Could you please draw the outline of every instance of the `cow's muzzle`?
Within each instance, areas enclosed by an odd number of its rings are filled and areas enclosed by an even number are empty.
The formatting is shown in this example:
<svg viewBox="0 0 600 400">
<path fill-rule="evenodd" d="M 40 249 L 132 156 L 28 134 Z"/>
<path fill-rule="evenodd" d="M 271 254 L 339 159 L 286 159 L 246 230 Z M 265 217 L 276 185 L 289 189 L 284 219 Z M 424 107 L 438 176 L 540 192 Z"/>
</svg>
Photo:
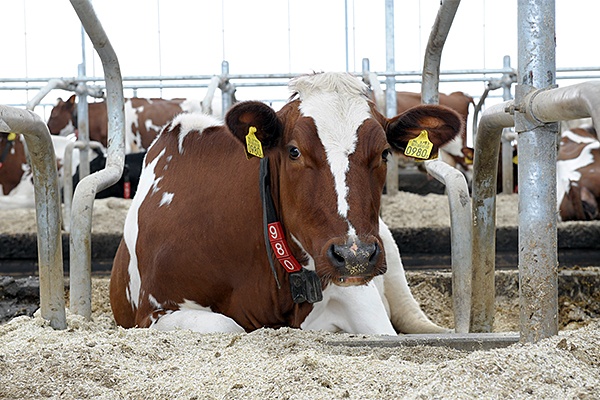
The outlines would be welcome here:
<svg viewBox="0 0 600 400">
<path fill-rule="evenodd" d="M 379 271 L 381 266 L 381 258 L 382 252 L 379 244 L 376 240 L 371 242 L 364 242 L 358 239 L 351 239 L 343 244 L 332 243 L 327 250 L 327 257 L 335 269 L 337 276 L 333 279 L 333 283 L 340 286 L 348 286 L 359 285 L 367 283 L 375 276 L 384 271 Z"/>
</svg>

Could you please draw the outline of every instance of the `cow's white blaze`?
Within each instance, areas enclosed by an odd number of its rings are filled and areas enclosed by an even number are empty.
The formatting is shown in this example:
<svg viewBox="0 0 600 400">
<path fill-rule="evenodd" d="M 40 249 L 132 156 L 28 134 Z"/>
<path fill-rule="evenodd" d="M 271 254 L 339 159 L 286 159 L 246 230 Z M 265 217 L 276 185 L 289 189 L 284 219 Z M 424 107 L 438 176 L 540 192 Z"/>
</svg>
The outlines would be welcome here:
<svg viewBox="0 0 600 400">
<path fill-rule="evenodd" d="M 136 246 L 139 228 L 138 223 L 138 218 L 139 208 L 149 193 L 152 187 L 156 185 L 156 180 L 155 168 L 160 158 L 164 155 L 166 150 L 164 148 L 156 158 L 143 169 L 140 179 L 136 195 L 133 199 L 129 210 L 126 217 L 124 228 L 124 240 L 128 250 L 130 258 L 128 267 L 129 281 L 126 294 L 129 302 L 134 308 L 138 308 L 140 295 L 141 281 L 136 250 Z"/>
<path fill-rule="evenodd" d="M 357 130 L 363 122 L 371 116 L 369 106 L 364 93 L 364 86 L 355 78 L 346 74 L 333 75 L 336 79 L 332 79 L 332 75 L 324 75 L 311 76 L 297 81 L 290 86 L 298 91 L 301 102 L 300 110 L 304 116 L 311 117 L 315 123 L 318 135 L 324 147 L 329 165 L 334 178 L 337 199 L 338 213 L 347 220 L 349 210 L 347 176 L 350 165 L 349 157 L 355 151 L 358 139 Z M 355 236 L 355 231 L 349 220 L 349 236 Z"/>
<path fill-rule="evenodd" d="M 557 210 L 560 206 L 564 197 L 570 190 L 571 182 L 577 182 L 581 177 L 581 173 L 577 170 L 591 164 L 594 162 L 594 157 L 592 153 L 592 150 L 600 148 L 600 143 L 597 139 L 581 136 L 571 131 L 565 131 L 562 135 L 563 138 L 567 138 L 576 143 L 588 143 L 576 158 L 568 160 L 561 160 L 557 161 L 556 176 L 557 174 Z"/>
</svg>

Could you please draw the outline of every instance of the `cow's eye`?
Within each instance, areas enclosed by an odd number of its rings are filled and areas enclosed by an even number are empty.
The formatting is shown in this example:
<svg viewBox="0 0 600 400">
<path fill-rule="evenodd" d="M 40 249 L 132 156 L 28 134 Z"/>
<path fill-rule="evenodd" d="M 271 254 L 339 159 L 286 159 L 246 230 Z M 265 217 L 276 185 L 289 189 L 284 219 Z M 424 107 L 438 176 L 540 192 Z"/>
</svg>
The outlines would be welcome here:
<svg viewBox="0 0 600 400">
<path fill-rule="evenodd" d="M 385 149 L 382 153 L 382 158 L 383 162 L 387 162 L 389 157 L 391 153 L 391 150 L 389 149 Z"/>
<path fill-rule="evenodd" d="M 301 152 L 300 151 L 297 147 L 293 146 L 290 146 L 289 149 L 289 153 L 290 159 L 295 160 L 296 160 L 301 156 Z"/>
</svg>

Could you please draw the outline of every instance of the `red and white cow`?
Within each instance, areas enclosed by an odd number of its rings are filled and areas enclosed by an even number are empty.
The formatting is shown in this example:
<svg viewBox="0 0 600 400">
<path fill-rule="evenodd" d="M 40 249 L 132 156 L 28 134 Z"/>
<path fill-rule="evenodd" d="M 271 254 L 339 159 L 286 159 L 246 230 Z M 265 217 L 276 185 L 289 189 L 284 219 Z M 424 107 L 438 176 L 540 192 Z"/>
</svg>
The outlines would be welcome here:
<svg viewBox="0 0 600 400">
<path fill-rule="evenodd" d="M 593 127 L 579 127 L 562 132 L 557 159 L 557 203 L 561 221 L 576 220 L 593 220 L 600 219 L 600 211 L 598 205 L 600 201 L 600 142 Z"/>
<path fill-rule="evenodd" d="M 163 127 L 176 115 L 183 112 L 201 112 L 201 102 L 196 100 L 176 99 L 169 100 L 158 98 L 145 99 L 141 98 L 129 98 L 124 101 L 126 134 L 126 154 L 133 153 L 146 150 Z M 74 132 L 77 125 L 77 113 L 76 96 L 72 95 L 66 102 L 59 98 L 57 103 L 53 108 L 47 123 L 51 134 L 64 136 Z M 90 140 L 99 142 L 107 147 L 108 127 L 107 107 L 105 102 L 88 103 L 89 134 Z"/>
<path fill-rule="evenodd" d="M 388 154 L 392 149 L 402 151 L 410 140 L 427 130 L 433 152 L 460 132 L 463 123 L 457 112 L 442 106 L 419 106 L 389 120 L 380 114 L 367 96 L 367 86 L 347 73 L 320 73 L 296 78 L 289 83 L 294 97 L 278 112 L 262 102 L 250 101 L 238 103 L 226 115 L 226 126 L 211 116 L 199 114 L 180 114 L 165 128 L 148 150 L 137 192 L 125 220 L 124 235 L 114 259 L 110 284 L 111 307 L 117 324 L 124 327 L 150 327 L 163 330 L 186 329 L 203 332 L 243 332 L 265 327 L 283 327 L 375 334 L 387 334 L 448 331 L 430 321 L 409 292 L 398 250 L 390 231 L 379 217 L 380 202 L 386 176 Z M 263 152 L 265 158 L 245 157 Z"/>
<path fill-rule="evenodd" d="M 11 209 L 25 207 L 33 207 L 35 202 L 30 170 L 27 160 L 22 135 L 6 132 L 0 134 L 0 209 Z"/>
<path fill-rule="evenodd" d="M 26 156 L 26 149 L 23 135 L 19 135 L 11 133 L 0 133 L 0 209 L 34 208 L 35 206 L 33 175 Z M 73 134 L 65 137 L 51 135 L 59 176 L 59 185 L 62 185 L 62 177 L 64 172 L 63 161 L 65 151 L 67 144 L 76 140 Z M 74 152 L 72 159 L 72 170 L 74 171 L 79 164 L 79 152 Z M 90 160 L 93 160 L 96 154 L 90 150 Z"/>
</svg>

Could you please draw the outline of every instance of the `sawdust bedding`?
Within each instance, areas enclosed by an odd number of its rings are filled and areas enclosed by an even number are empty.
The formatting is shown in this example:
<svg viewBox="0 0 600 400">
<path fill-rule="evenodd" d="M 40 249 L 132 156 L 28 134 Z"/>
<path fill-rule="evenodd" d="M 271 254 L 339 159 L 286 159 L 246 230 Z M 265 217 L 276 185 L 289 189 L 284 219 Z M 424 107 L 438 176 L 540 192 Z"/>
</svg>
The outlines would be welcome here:
<svg viewBox="0 0 600 400">
<path fill-rule="evenodd" d="M 44 398 L 77 399 L 352 399 L 506 398 L 597 399 L 600 387 L 600 320 L 589 320 L 582 324 L 564 326 L 558 335 L 535 344 L 516 344 L 503 349 L 468 352 L 439 347 L 388 347 L 340 346 L 339 341 L 360 341 L 377 338 L 368 336 L 299 331 L 291 329 L 263 329 L 247 334 L 199 334 L 183 331 L 165 333 L 144 329 L 123 329 L 115 326 L 110 312 L 107 278 L 95 278 L 93 284 L 93 315 L 91 323 L 68 313 L 68 330 L 56 332 L 40 317 L 17 317 L 0 327 L 0 399 Z M 433 226 L 449 226 L 447 198 L 437 195 L 420 196 L 407 193 L 400 193 L 383 200 L 383 217 L 390 226 L 423 226 L 423 220 Z M 452 327 L 451 298 L 425 280 L 417 280 L 409 273 L 415 297 L 434 321 L 445 326 Z M 120 228 L 129 204 L 128 200 L 109 199 L 95 201 L 93 232 L 111 232 Z M 497 298 L 494 332 L 518 331 L 518 298 Z M 0 213 L 0 232 L 35 232 L 34 213 L 29 209 Z M 498 197 L 498 226 L 516 224 L 516 196 Z"/>
</svg>

